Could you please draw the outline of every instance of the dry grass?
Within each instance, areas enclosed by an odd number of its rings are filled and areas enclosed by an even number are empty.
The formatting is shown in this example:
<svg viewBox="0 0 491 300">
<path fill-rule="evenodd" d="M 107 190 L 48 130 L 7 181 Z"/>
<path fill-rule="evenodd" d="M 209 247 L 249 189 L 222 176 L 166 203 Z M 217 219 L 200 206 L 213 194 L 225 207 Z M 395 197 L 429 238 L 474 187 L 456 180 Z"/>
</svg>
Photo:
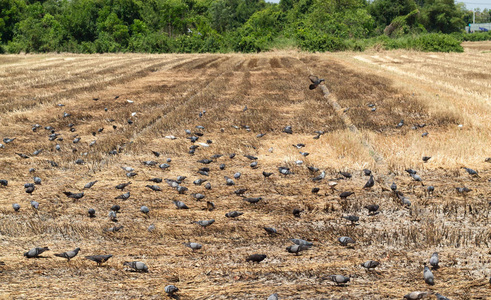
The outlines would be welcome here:
<svg viewBox="0 0 491 300">
<path fill-rule="evenodd" d="M 462 54 L 433 54 L 403 51 L 368 53 L 309 54 L 293 52 L 278 52 L 255 55 L 26 55 L 0 56 L 0 137 L 18 138 L 0 150 L 0 179 L 9 179 L 9 187 L 0 187 L 0 261 L 4 261 L 0 297 L 11 299 L 58 298 L 122 299 L 131 298 L 165 299 L 164 286 L 171 283 L 181 288 L 180 299 L 263 299 L 277 291 L 282 299 L 397 299 L 414 290 L 431 290 L 455 299 L 489 299 L 490 247 L 489 212 L 491 164 L 483 161 L 491 155 L 491 116 L 489 74 L 491 62 L 486 43 L 470 44 Z M 190 190 L 182 196 L 162 182 L 163 192 L 153 192 L 145 186 L 152 177 L 173 178 L 186 174 L 185 186 Z M 319 90 L 309 91 L 307 76 L 312 73 L 323 76 L 342 109 L 336 112 Z M 199 176 L 197 160 L 220 153 L 225 155 L 209 166 L 212 191 L 192 184 Z M 434 251 L 439 251 L 442 267 L 435 272 L 436 286 L 429 287 L 423 282 L 422 267 Z M 290 237 L 313 241 L 316 246 L 297 257 L 286 252 Z M 187 154 L 190 144 L 184 129 L 205 134 L 198 142 L 212 141 L 209 147 L 199 147 L 193 157 Z M 394 181 L 412 202 L 411 208 L 404 208 L 392 194 L 381 189 Z M 112 204 L 122 205 L 118 223 L 125 228 L 113 234 L 103 231 L 115 225 L 106 217 Z M 416 168 L 426 184 L 436 186 L 434 195 L 427 195 L 423 186 L 415 184 L 403 169 Z M 132 260 L 145 261 L 151 272 L 142 274 L 125 271 L 122 262 Z M 331 274 L 352 275 L 349 286 L 338 287 L 321 278 Z M 81 200 L 73 201 L 61 193 L 82 191 L 85 182 L 99 180 Z M 23 252 L 42 245 L 52 249 L 40 259 L 24 259 Z M 263 196 L 264 200 L 253 206 L 232 193 L 238 188 L 248 188 L 247 197 Z M 339 177 L 338 171 L 352 171 L 352 180 L 338 180 L 338 192 L 331 193 L 327 181 Z M 82 256 L 110 253 L 115 256 L 99 268 Z M 377 182 L 373 190 L 361 190 L 367 178 L 361 174 L 364 167 L 374 171 Z M 82 252 L 70 264 L 52 254 L 80 247 Z M 44 180 L 30 197 L 21 186 L 36 175 Z M 122 193 L 113 186 L 130 180 L 130 200 L 113 200 Z M 307 165 L 326 170 L 326 179 L 315 184 Z M 245 263 L 245 258 L 252 253 L 267 253 L 268 259 L 256 265 Z M 143 166 L 142 161 L 155 160 L 161 163 L 172 157 L 169 170 Z M 366 272 L 358 265 L 369 259 L 382 261 L 376 272 Z M 357 241 L 354 249 L 342 248 L 336 239 L 346 234 Z M 370 218 L 362 206 L 379 203 L 382 213 Z M 351 226 L 340 216 L 350 214 L 360 215 L 360 226 Z M 48 141 L 47 125 L 54 127 L 64 141 Z M 243 172 L 235 186 L 225 186 L 224 176 L 232 177 L 235 172 Z M 192 220 L 216 219 L 214 225 L 202 230 Z M 128 180 L 120 166 L 133 166 L 139 175 Z M 243 153 L 258 156 L 258 169 L 251 169 Z M 185 242 L 200 242 L 204 249 L 194 252 L 181 245 Z M 225 217 L 225 213 L 236 209 L 245 213 L 235 221 Z M 281 234 L 275 237 L 267 236 L 262 226 L 274 226 Z M 454 192 L 461 185 L 474 189 L 466 198 Z M 38 149 L 45 149 L 40 155 L 23 160 L 15 152 L 29 154 Z M 359 131 L 347 130 L 341 115 L 346 114 Z M 472 179 L 461 167 L 476 168 L 482 177 Z M 278 166 L 289 166 L 295 174 L 285 176 L 278 174 Z M 191 209 L 177 210 L 171 200 L 183 200 Z M 346 202 L 338 198 L 340 191 L 356 191 Z M 190 194 L 199 192 L 205 194 L 205 201 L 197 202 Z M 206 200 L 215 202 L 216 211 L 205 211 Z M 29 200 L 40 202 L 40 211 L 30 210 Z M 97 217 L 91 220 L 86 214 L 88 208 L 95 208 Z M 147 218 L 138 209 L 144 204 L 151 209 Z M 286 125 L 293 126 L 293 136 L 281 132 Z M 370 146 L 384 159 L 375 163 Z M 13 212 L 11 204 L 17 202 L 22 206 L 20 213 Z M 262 170 L 275 172 L 269 180 L 262 177 Z M 294 208 L 303 210 L 300 219 L 291 215 Z M 421 156 L 433 156 L 429 163 L 422 163 Z M 307 145 L 300 150 L 291 146 L 299 142 Z M 312 187 L 320 187 L 319 195 L 311 194 Z M 145 229 L 153 223 L 157 229 L 151 233 Z M 326 133 L 314 140 L 316 129 Z M 401 128 L 394 127 L 402 118 L 406 124 Z M 30 128 L 36 123 L 42 125 L 35 133 Z M 412 125 L 425 123 L 425 127 L 413 130 Z M 80 158 L 87 162 L 81 166 L 73 163 Z M 377 110 L 373 113 L 367 104 L 376 104 Z M 69 132 L 69 124 L 73 122 L 76 132 Z M 71 142 L 76 136 L 82 139 L 77 145 Z M 309 157 L 300 156 L 299 151 L 310 152 Z M 228 153 L 238 153 L 234 159 L 228 159 Z M 47 161 L 56 161 L 59 167 L 52 167 Z M 157 159 L 150 150 L 162 152 Z M 169 135 L 177 136 L 176 141 L 164 138 Z M 227 164 L 224 171 L 218 170 L 221 163 Z M 206 113 L 202 119 L 197 114 L 205 109 Z M 63 151 L 54 150 L 58 142 Z"/>
</svg>

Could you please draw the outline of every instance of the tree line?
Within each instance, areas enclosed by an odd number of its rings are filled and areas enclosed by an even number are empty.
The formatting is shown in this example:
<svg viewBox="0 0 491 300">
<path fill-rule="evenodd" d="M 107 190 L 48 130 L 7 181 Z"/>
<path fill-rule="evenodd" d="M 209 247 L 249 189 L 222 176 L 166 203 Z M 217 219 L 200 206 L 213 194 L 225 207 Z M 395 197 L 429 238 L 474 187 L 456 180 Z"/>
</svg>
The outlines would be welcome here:
<svg viewBox="0 0 491 300">
<path fill-rule="evenodd" d="M 0 0 L 0 51 L 9 53 L 32 52 L 60 52 L 93 53 L 118 52 L 180 53 L 221 52 L 258 52 L 276 48 L 299 48 L 310 51 L 362 50 L 376 44 L 386 48 L 412 48 L 429 51 L 461 51 L 460 42 L 464 39 L 491 39 L 490 34 L 480 34 L 469 37 L 462 34 L 464 26 L 472 21 L 472 12 L 451 0 L 281 0 L 279 4 L 268 3 L 263 0 L 47 0 L 43 1 L 21 0 Z M 477 21 L 491 19 L 490 10 L 478 11 Z"/>
</svg>

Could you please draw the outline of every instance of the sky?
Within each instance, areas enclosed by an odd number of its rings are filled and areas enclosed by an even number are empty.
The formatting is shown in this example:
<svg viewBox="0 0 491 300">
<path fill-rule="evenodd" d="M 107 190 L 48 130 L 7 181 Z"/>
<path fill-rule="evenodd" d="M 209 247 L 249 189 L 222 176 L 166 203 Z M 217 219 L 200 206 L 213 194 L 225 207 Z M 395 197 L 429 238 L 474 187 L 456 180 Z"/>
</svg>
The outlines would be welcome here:
<svg viewBox="0 0 491 300">
<path fill-rule="evenodd" d="M 465 3 L 467 9 L 472 10 L 474 10 L 475 8 L 479 8 L 482 10 L 481 11 L 485 8 L 491 9 L 491 0 L 479 0 L 461 1 L 457 0 L 456 3 L 461 2 Z M 266 2 L 279 3 L 280 0 L 266 0 Z"/>
</svg>

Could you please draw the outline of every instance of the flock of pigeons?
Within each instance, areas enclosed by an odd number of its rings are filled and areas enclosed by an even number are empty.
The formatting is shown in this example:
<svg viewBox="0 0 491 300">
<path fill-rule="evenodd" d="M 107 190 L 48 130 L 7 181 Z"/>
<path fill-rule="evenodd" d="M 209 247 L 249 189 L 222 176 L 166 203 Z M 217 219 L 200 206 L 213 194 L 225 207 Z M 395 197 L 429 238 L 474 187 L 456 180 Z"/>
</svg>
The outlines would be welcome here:
<svg viewBox="0 0 491 300">
<path fill-rule="evenodd" d="M 208 158 L 197 160 L 198 168 L 197 173 L 202 177 L 193 181 L 194 185 L 199 186 L 203 185 L 206 190 L 212 190 L 212 183 L 205 178 L 209 176 L 211 171 L 209 165 L 215 163 L 223 154 L 216 154 Z M 157 184 L 164 182 L 179 194 L 185 194 L 189 189 L 185 186 L 186 176 L 179 176 L 175 179 L 152 178 L 147 180 L 152 183 L 144 186 L 154 191 L 163 191 Z M 189 155 L 194 155 L 199 147 L 209 147 L 212 141 L 202 142 L 205 127 L 197 125 L 195 131 L 188 130 L 184 131 L 190 141 Z M 438 269 L 439 261 L 438 253 L 434 252 L 429 259 L 429 266 L 425 264 L 423 272 L 423 279 L 429 285 L 434 285 L 435 279 L 432 270 Z M 292 245 L 286 246 L 286 252 L 297 255 L 314 247 L 314 243 L 301 239 L 291 238 Z M 62 134 L 52 126 L 43 127 L 48 133 L 48 139 L 56 143 L 54 150 L 61 151 Z M 148 272 L 149 268 L 145 263 L 138 261 L 127 261 L 122 264 L 135 272 Z M 339 274 L 333 274 L 322 279 L 331 281 L 337 285 L 343 286 L 350 282 L 351 277 Z M 390 189 L 403 206 L 412 206 L 409 198 L 399 191 L 396 183 L 392 183 Z M 348 172 L 339 172 L 339 178 L 327 180 L 329 188 L 334 192 L 339 181 L 352 179 L 352 174 Z M 253 205 L 263 200 L 263 197 L 246 197 L 247 188 L 241 188 L 234 191 L 236 195 L 242 197 L 244 201 Z M 129 181 L 118 184 L 114 187 L 123 193 L 114 200 L 128 200 L 131 196 L 130 191 L 123 192 L 133 182 Z M 311 182 L 318 183 L 326 179 L 326 172 L 311 166 L 307 168 L 313 173 Z M 47 247 L 35 247 L 23 254 L 28 259 L 40 257 L 44 252 L 51 250 Z M 112 254 L 84 256 L 86 259 L 96 262 L 98 267 L 112 258 Z M 42 181 L 40 177 L 34 175 L 32 184 L 27 182 L 24 186 L 26 193 L 33 194 Z M 143 166 L 157 166 L 163 170 L 170 168 L 172 160 L 168 158 L 165 163 L 160 164 L 153 160 L 142 161 Z M 63 258 L 69 262 L 79 254 L 80 248 L 53 255 Z M 255 253 L 245 258 L 245 262 L 259 263 L 267 258 L 267 254 Z M 364 168 L 363 173 L 369 178 L 362 189 L 371 189 L 375 184 L 374 176 L 370 170 Z M 416 300 L 432 294 L 432 292 L 420 292 L 416 291 L 405 295 L 404 299 Z M 356 242 L 352 237 L 342 236 L 337 239 L 342 247 L 352 247 Z M 231 177 L 224 176 L 224 185 L 229 186 L 234 186 L 236 181 L 240 179 L 241 173 L 237 172 Z M 113 222 L 118 222 L 118 213 L 121 207 L 114 204 L 108 214 L 108 218 Z M 368 260 L 360 265 L 369 271 L 378 267 L 382 263 L 372 260 Z M 84 198 L 84 192 L 76 192 L 64 191 L 65 197 L 77 200 Z M 215 223 L 214 219 L 200 220 L 192 222 L 203 228 L 207 228 Z M 279 166 L 278 171 L 278 176 L 288 176 L 294 173 L 288 166 Z M 134 167 L 122 166 L 127 178 L 132 178 L 138 175 Z M 364 207 L 368 212 L 369 217 L 379 213 L 379 205 L 372 204 Z M 5 145 L 0 144 L 0 148 L 15 147 L 15 138 L 6 137 L 2 139 Z M 250 161 L 249 168 L 258 169 L 258 157 L 251 155 L 243 155 Z M 414 169 L 406 169 L 407 173 L 411 176 L 414 181 L 423 184 L 423 180 Z M 309 76 L 311 83 L 309 89 L 313 89 L 326 80 L 313 76 Z M 164 289 L 167 294 L 174 296 L 179 290 L 175 285 L 167 285 Z M 200 249 L 204 246 L 196 242 L 182 243 L 194 251 Z M 244 213 L 239 211 L 231 211 L 224 214 L 228 218 L 237 218 Z M 354 225 L 359 221 L 359 217 L 355 215 L 342 216 Z M 280 234 L 274 227 L 264 227 L 265 232 L 272 236 Z M 344 191 L 339 194 L 340 199 L 344 200 L 353 195 L 354 191 Z M 177 209 L 190 209 L 184 202 L 175 200 L 174 203 Z M 193 193 L 192 196 L 198 201 L 205 199 L 205 193 Z M 458 187 L 457 192 L 464 195 L 472 190 L 466 187 Z M 33 210 L 40 210 L 39 203 L 33 199 L 30 203 Z M 146 217 L 151 210 L 146 206 L 141 206 L 140 210 Z M 91 208 L 87 212 L 88 218 L 94 218 L 96 214 L 95 209 Z M 464 169 L 472 176 L 479 177 L 478 172 L 469 168 Z M 83 189 L 91 189 L 98 181 L 87 182 Z M 286 126 L 282 131 L 287 134 L 293 134 L 292 126 Z M 207 210 L 215 210 L 215 204 L 211 201 L 207 201 Z M 115 226 L 105 231 L 114 232 L 121 230 L 124 226 Z M 21 204 L 15 203 L 11 205 L 15 212 L 20 212 Z M 30 155 L 24 153 L 16 152 L 21 159 L 29 159 Z M 0 186 L 8 187 L 9 182 L 5 179 L 0 179 Z M 273 176 L 274 172 L 262 171 L 264 178 Z M 296 217 L 300 217 L 302 210 L 294 209 L 292 214 Z M 275 293 L 269 296 L 267 300 L 277 300 L 279 296 Z M 434 190 L 434 186 L 427 186 L 426 190 L 430 195 Z M 300 143 L 292 146 L 300 150 L 306 145 Z M 36 156 L 42 153 L 43 149 L 38 149 L 30 156 Z M 37 124 L 32 127 L 33 133 L 43 126 Z M 449 299 L 437 293 L 435 295 L 438 300 Z M 75 124 L 69 123 L 70 132 L 75 132 Z M 318 130 L 314 139 L 318 139 L 324 132 Z M 77 137 L 71 142 L 75 144 L 80 143 L 81 138 Z M 160 157 L 162 153 L 155 151 L 151 151 L 155 157 Z M 226 170 L 226 165 L 222 163 L 218 166 L 220 170 Z M 57 162 L 49 160 L 49 164 L 54 167 L 58 166 Z M 319 192 L 319 187 L 314 187 L 311 192 L 315 194 Z M 81 158 L 74 162 L 81 165 L 85 163 Z M 310 153 L 299 151 L 300 155 L 306 157 Z M 230 160 L 234 159 L 236 153 L 228 154 Z M 147 228 L 151 232 L 156 228 L 153 224 Z M 101 128 L 97 132 L 93 132 L 94 137 L 105 129 Z M 70 118 L 70 113 L 64 113 L 62 118 Z M 204 117 L 207 111 L 201 111 L 199 117 Z M 423 161 L 427 162 L 432 157 L 423 157 Z M 28 171 L 35 174 L 36 170 L 33 168 Z M 265 134 L 260 134 L 256 137 L 261 138 Z M 175 136 L 168 136 L 169 139 L 175 139 Z M 134 122 L 128 119 L 129 125 Z M 95 140 L 88 145 L 94 145 Z M 399 123 L 396 127 L 404 126 Z M 301 160 L 296 162 L 301 165 Z"/>
</svg>

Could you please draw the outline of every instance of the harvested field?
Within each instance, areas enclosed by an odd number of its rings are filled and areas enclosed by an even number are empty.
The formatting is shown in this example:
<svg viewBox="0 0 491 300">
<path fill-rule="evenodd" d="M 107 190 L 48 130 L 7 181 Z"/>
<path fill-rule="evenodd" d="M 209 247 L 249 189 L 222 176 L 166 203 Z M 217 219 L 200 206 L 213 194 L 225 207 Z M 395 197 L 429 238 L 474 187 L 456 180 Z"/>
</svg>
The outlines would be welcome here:
<svg viewBox="0 0 491 300">
<path fill-rule="evenodd" d="M 491 299 L 491 233 L 490 229 L 491 175 L 491 156 L 491 42 L 465 43 L 465 53 L 425 53 L 409 51 L 315 54 L 292 52 L 246 54 L 158 55 L 128 54 L 81 55 L 65 54 L 0 56 L 0 153 L 0 179 L 8 180 L 8 186 L 0 185 L 0 262 L 0 297 L 8 299 L 57 298 L 120 299 L 168 299 L 163 287 L 172 284 L 179 288 L 178 299 L 265 299 L 276 291 L 281 299 L 400 299 L 412 291 L 439 293 L 451 299 Z M 439 252 L 440 268 L 433 270 L 435 285 L 426 285 L 422 270 L 434 251 Z M 286 251 L 292 237 L 311 241 L 315 245 L 297 256 Z M 309 90 L 309 74 L 320 75 L 331 94 L 325 96 L 321 88 Z M 182 195 L 164 181 L 181 175 L 188 177 L 179 184 L 190 189 Z M 148 266 L 149 273 L 129 272 L 124 261 L 142 261 Z M 99 267 L 84 256 L 112 253 L 113 257 Z M 81 251 L 69 262 L 52 254 L 80 247 Z M 50 248 L 38 258 L 25 258 L 23 253 L 37 246 Z M 350 276 L 347 286 L 337 286 L 326 277 L 336 274 Z M 257 204 L 250 204 L 233 192 L 244 187 L 246 197 L 263 197 Z M 22 187 L 36 176 L 43 180 L 30 195 Z M 375 178 L 374 188 L 362 189 L 368 178 L 362 171 L 370 168 Z M 404 205 L 390 187 L 393 181 L 412 205 Z M 342 247 L 336 239 L 347 235 L 356 241 L 353 248 Z M 117 224 L 107 217 L 113 204 L 121 205 Z M 267 258 L 258 264 L 244 261 L 251 254 L 267 254 Z M 367 271 L 359 265 L 370 259 L 381 263 L 374 271 Z M 194 155 L 189 154 L 190 135 L 200 135 Z M 364 205 L 379 204 L 379 213 L 370 217 Z M 237 171 L 243 175 L 229 187 L 223 176 L 233 177 Z M 204 229 L 193 221 L 215 219 L 215 223 Z M 415 182 L 405 170 L 414 168 L 423 181 Z M 204 246 L 194 252 L 182 243 L 198 242 Z M 211 184 L 211 190 L 192 182 L 201 177 Z M 82 199 L 67 198 L 62 192 L 85 193 Z M 349 215 L 360 216 L 356 226 L 341 217 Z M 243 212 L 237 219 L 228 218 L 224 215 L 232 210 Z M 129 178 L 121 167 L 133 167 L 136 176 Z M 279 235 L 267 235 L 264 226 L 277 228 Z M 184 202 L 190 209 L 175 209 L 174 200 Z M 338 195 L 346 190 L 356 192 L 344 201 Z M 252 161 L 243 155 L 257 156 L 257 169 L 249 166 Z M 196 162 L 223 153 L 207 165 Z M 287 166 L 294 174 L 282 175 L 277 170 Z M 126 200 L 114 199 L 128 190 L 132 195 Z M 131 182 L 123 191 L 115 189 L 116 184 Z M 197 173 L 202 167 L 209 167 L 209 176 Z M 471 176 L 463 167 L 475 169 L 479 176 Z M 326 176 L 320 181 L 311 180 L 325 170 Z M 90 219 L 86 210 L 94 208 L 97 216 Z M 159 185 L 163 191 L 153 191 L 145 185 Z M 457 193 L 458 186 L 473 190 L 467 193 Z M 352 173 L 352 179 L 344 179 L 340 171 Z M 98 180 L 91 189 L 83 189 L 86 183 Z M 139 211 L 142 205 L 149 207 L 148 216 Z M 286 125 L 292 126 L 293 134 L 282 132 Z M 194 193 L 204 194 L 204 200 L 196 201 Z M 38 201 L 39 210 L 31 208 L 30 201 Z M 215 210 L 207 210 L 207 200 L 214 203 Z M 149 182 L 150 178 L 164 178 L 162 183 Z M 12 210 L 13 202 L 21 205 L 19 212 Z M 106 231 L 115 226 L 124 226 L 117 232 Z M 269 179 L 262 176 L 263 171 L 274 173 Z M 143 161 L 155 161 L 158 165 L 146 166 Z M 306 144 L 301 150 L 291 146 L 300 143 Z M 293 209 L 300 209 L 300 217 L 293 216 Z M 434 193 L 427 193 L 427 186 L 434 186 Z M 338 183 L 334 192 L 328 182 Z M 315 187 L 321 189 L 316 195 L 310 191 Z M 50 142 L 49 134 L 60 134 Z M 421 157 L 431 156 L 425 164 Z M 158 168 L 165 162 L 171 167 Z M 320 169 L 314 173 L 308 166 Z"/>
</svg>

